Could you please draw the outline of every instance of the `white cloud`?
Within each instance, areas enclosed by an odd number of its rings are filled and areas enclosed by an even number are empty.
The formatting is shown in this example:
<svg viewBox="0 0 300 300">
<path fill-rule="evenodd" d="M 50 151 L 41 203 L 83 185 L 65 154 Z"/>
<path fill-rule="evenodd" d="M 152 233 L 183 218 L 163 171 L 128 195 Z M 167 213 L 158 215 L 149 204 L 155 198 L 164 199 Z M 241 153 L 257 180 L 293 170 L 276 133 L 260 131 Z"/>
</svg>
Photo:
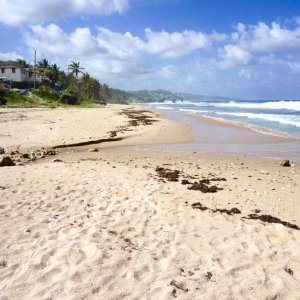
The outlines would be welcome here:
<svg viewBox="0 0 300 300">
<path fill-rule="evenodd" d="M 213 46 L 214 42 L 218 42 L 223 40 L 227 37 L 216 33 L 208 34 L 199 32 L 189 31 L 170 33 L 165 31 L 155 32 L 150 29 L 145 29 L 145 35 L 143 39 L 133 35 L 129 32 L 121 33 L 112 31 L 106 28 L 99 27 L 96 33 L 92 33 L 89 28 L 78 28 L 69 33 L 64 32 L 57 24 L 50 24 L 45 26 L 39 25 L 35 25 L 31 26 L 31 30 L 24 35 L 24 41 L 29 49 L 36 49 L 38 54 L 38 59 L 46 58 L 51 62 L 55 62 L 65 68 L 70 60 L 80 61 L 81 66 L 85 67 L 88 72 L 100 80 L 124 85 L 125 80 L 129 82 L 135 81 L 145 84 L 150 82 L 156 82 L 160 80 L 159 84 L 177 78 L 179 73 L 179 68 L 173 65 L 164 63 L 164 58 L 174 59 L 173 60 L 186 58 L 197 50 L 206 49 Z M 158 60 L 160 67 L 154 68 L 152 62 L 156 65 Z"/>
<path fill-rule="evenodd" d="M 179 72 L 179 70 L 176 66 L 172 65 L 168 65 L 161 68 L 157 71 L 158 76 L 164 78 L 169 79 L 173 79 L 177 77 Z"/>
<path fill-rule="evenodd" d="M 15 52 L 8 52 L 4 53 L 0 52 L 0 60 L 6 61 L 11 60 L 24 59 L 24 57 L 20 55 Z"/>
<path fill-rule="evenodd" d="M 24 35 L 24 40 L 28 47 L 36 49 L 43 55 L 53 57 L 61 56 L 62 57 L 68 57 L 71 55 L 80 59 L 85 58 L 90 60 L 94 59 L 94 54 L 98 60 L 100 56 L 107 59 L 123 61 L 127 61 L 130 59 L 136 61 L 142 57 L 153 56 L 164 58 L 182 58 L 198 50 L 210 47 L 214 41 L 219 41 L 225 38 L 224 35 L 213 34 L 209 35 L 200 32 L 188 31 L 170 33 L 165 31 L 159 32 L 155 32 L 150 29 L 145 29 L 145 40 L 138 37 L 134 36 L 129 32 L 123 33 L 114 32 L 106 28 L 99 27 L 97 32 L 94 36 L 88 28 L 78 28 L 70 33 L 66 33 L 58 26 L 54 24 L 50 24 L 46 26 L 38 25 L 31 26 L 31 31 Z"/>
<path fill-rule="evenodd" d="M 297 25 L 294 29 L 285 28 L 278 23 L 274 22 L 270 26 L 263 22 L 260 22 L 256 25 L 252 25 L 248 26 L 248 27 L 241 23 L 239 23 L 237 27 L 237 31 L 232 34 L 232 40 L 240 46 L 246 49 L 254 51 L 262 51 L 271 52 L 293 50 L 300 49 L 300 27 L 298 22 Z"/>
<path fill-rule="evenodd" d="M 152 54 L 158 54 L 166 58 L 179 58 L 187 55 L 197 50 L 202 49 L 206 49 L 212 46 L 212 43 L 216 41 L 218 42 L 224 40 L 226 37 L 226 35 L 222 35 L 215 33 L 211 35 L 205 34 L 201 32 L 190 31 L 176 32 L 171 33 L 164 31 L 158 32 L 154 32 L 150 29 L 148 27 L 145 31 L 146 37 L 148 41 L 145 50 L 146 51 Z"/>
<path fill-rule="evenodd" d="M 251 53 L 235 45 L 229 44 L 224 46 L 224 48 L 219 50 L 219 55 L 221 56 L 222 60 L 221 62 L 220 60 L 220 67 L 225 68 L 235 67 L 238 66 L 245 66 L 250 64 L 252 60 L 252 56 Z"/>
<path fill-rule="evenodd" d="M 129 5 L 129 0 L 50 0 L 46 1 L 36 0 L 27 0 L 25 3 L 24 0 L 0 0 L 0 7 L 1 15 L 0 22 L 15 26 L 24 23 L 29 23 L 31 24 L 50 21 L 68 17 L 78 13 L 82 14 L 97 15 L 110 15 L 116 13 L 122 13 L 128 9 Z"/>
</svg>

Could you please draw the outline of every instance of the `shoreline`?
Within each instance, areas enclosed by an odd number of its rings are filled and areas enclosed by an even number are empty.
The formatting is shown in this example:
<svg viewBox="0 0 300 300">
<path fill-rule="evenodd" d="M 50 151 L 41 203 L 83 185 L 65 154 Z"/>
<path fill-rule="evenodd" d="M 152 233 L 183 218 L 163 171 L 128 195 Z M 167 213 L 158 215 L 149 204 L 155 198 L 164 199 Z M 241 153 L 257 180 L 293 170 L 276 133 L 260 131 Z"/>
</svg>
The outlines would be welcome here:
<svg viewBox="0 0 300 300">
<path fill-rule="evenodd" d="M 212 122 L 212 123 L 230 127 L 231 128 L 236 128 L 240 129 L 249 130 L 265 136 L 271 136 L 275 138 L 274 142 L 279 142 L 294 141 L 299 139 L 299 137 L 293 136 L 285 132 L 273 130 L 269 128 L 255 126 L 249 124 L 236 121 L 228 120 L 221 118 L 214 117 L 199 113 L 195 114 L 190 113 L 189 116 L 198 118 L 207 122 Z"/>
<path fill-rule="evenodd" d="M 242 156 L 247 155 L 255 157 L 259 157 L 274 160 L 289 159 L 300 163 L 300 139 L 292 137 L 279 137 L 258 132 L 241 124 L 233 122 L 222 121 L 212 118 L 203 117 L 202 115 L 190 114 L 174 111 L 158 111 L 163 113 L 166 118 L 185 124 L 191 127 L 194 135 L 194 142 L 178 145 L 164 145 L 145 147 L 137 147 L 137 149 L 143 149 L 169 151 L 192 152 L 210 153 L 217 155 Z"/>
<path fill-rule="evenodd" d="M 0 136 L 0 147 L 6 141 L 11 141 L 10 146 L 27 145 L 34 147 L 65 145 L 107 138 L 112 139 L 106 142 L 75 147 L 58 148 L 59 153 L 28 161 L 19 165 L 0 167 L 0 299 L 124 299 L 128 300 L 151 299 L 216 299 L 241 298 L 271 299 L 280 295 L 283 300 L 295 299 L 300 293 L 300 218 L 299 185 L 300 167 L 293 164 L 289 167 L 284 167 L 271 160 L 255 157 L 231 156 L 200 153 L 187 153 L 134 150 L 132 144 L 160 141 L 192 143 L 192 128 L 188 125 L 165 119 L 158 115 L 133 106 L 110 106 L 102 110 L 92 109 L 44 111 L 18 111 L 10 115 L 0 114 L 0 126 L 5 125 L 5 133 L 15 135 L 6 137 Z M 118 141 L 111 140 L 116 137 L 123 138 Z"/>
<path fill-rule="evenodd" d="M 133 147 L 133 149 L 207 153 L 234 156 L 246 155 L 271 159 L 288 159 L 293 161 L 300 162 L 300 140 L 288 137 L 279 137 L 258 132 L 239 123 L 224 121 L 196 114 L 188 114 L 180 112 L 169 112 L 158 110 L 150 110 L 140 105 L 110 105 L 106 108 L 83 108 L 57 109 L 59 117 L 52 116 L 53 109 L 45 108 L 13 108 L 1 109 L 4 122 L 0 122 L 1 131 L 6 133 L 1 136 L 2 145 L 14 150 L 20 148 L 28 150 L 44 147 L 54 147 L 58 145 L 65 146 L 75 144 L 99 144 L 99 148 L 122 147 Z M 128 123 L 126 116 L 122 117 L 117 112 L 128 109 L 133 109 L 147 112 L 156 120 L 152 126 L 132 126 L 124 131 Z M 101 126 L 97 124 L 102 112 L 105 116 Z M 118 136 L 112 139 L 111 132 L 118 132 Z M 71 127 L 74 131 L 71 136 L 67 135 Z M 82 125 L 78 122 L 79 115 Z"/>
</svg>

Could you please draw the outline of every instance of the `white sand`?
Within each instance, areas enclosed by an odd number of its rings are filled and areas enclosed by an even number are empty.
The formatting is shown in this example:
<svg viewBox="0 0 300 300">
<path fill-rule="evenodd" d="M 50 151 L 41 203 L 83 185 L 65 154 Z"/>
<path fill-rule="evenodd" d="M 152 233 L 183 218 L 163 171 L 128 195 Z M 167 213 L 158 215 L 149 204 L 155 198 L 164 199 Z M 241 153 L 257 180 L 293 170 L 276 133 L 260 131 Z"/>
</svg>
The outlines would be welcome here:
<svg viewBox="0 0 300 300">
<path fill-rule="evenodd" d="M 299 167 L 283 168 L 273 161 L 230 157 L 216 157 L 198 154 L 186 154 L 105 150 L 95 153 L 89 153 L 86 147 L 72 154 L 68 149 L 59 155 L 62 162 L 53 163 L 51 158 L 40 160 L 30 165 L 0 168 L 0 299 L 175 299 L 298 299 L 300 292 L 300 231 L 277 224 L 272 224 L 242 218 L 260 208 L 260 214 L 268 214 L 300 226 L 299 182 Z M 186 174 L 198 178 L 225 177 L 227 181 L 213 183 L 224 189 L 214 193 L 205 194 L 190 190 L 179 182 L 160 182 L 154 168 L 162 166 L 181 171 L 180 181 Z M 56 135 L 66 141 L 77 140 L 89 124 L 81 122 L 76 131 L 62 129 Z M 243 213 L 232 216 L 209 210 L 203 211 L 190 207 L 197 201 L 210 208 L 238 208 Z M 158 123 L 138 128 L 140 141 L 148 142 L 150 127 L 157 133 Z M 115 128 L 117 124 L 103 125 L 103 115 L 93 128 L 105 128 L 100 135 Z M 167 130 L 178 132 L 182 130 L 188 134 L 187 128 L 166 121 Z M 22 144 L 22 129 L 32 125 L 25 121 L 18 134 L 14 145 Z M 53 137 L 44 137 L 43 143 L 50 144 L 59 142 Z M 27 140 L 23 131 L 23 136 L 28 146 L 39 145 L 36 140 Z M 61 110 L 55 110 L 55 115 L 50 112 L 58 121 Z M 29 123 L 34 123 L 36 119 L 32 117 Z M 119 109 L 113 108 L 112 116 Z M 8 124 L 6 132 L 12 132 Z M 61 111 L 64 117 L 67 111 Z M 88 113 L 83 109 L 83 116 Z M 3 139 L 0 135 L 1 146 Z"/>
</svg>

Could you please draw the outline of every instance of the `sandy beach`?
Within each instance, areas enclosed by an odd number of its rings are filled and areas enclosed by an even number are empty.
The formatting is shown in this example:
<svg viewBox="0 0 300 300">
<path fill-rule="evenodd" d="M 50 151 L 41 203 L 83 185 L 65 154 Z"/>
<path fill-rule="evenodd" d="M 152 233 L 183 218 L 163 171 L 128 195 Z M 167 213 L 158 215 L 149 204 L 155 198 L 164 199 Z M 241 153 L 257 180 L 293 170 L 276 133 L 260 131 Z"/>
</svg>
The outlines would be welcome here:
<svg viewBox="0 0 300 300">
<path fill-rule="evenodd" d="M 0 145 L 17 165 L 0 167 L 0 299 L 7 299 L 232 299 L 299 299 L 300 291 L 300 170 L 297 163 L 285 168 L 275 160 L 241 156 L 210 155 L 197 152 L 137 151 L 126 146 L 183 143 L 193 142 L 194 136 L 189 126 L 163 118 L 160 114 L 147 111 L 135 106 L 109 105 L 103 108 L 92 109 L 0 108 Z M 52 155 L 41 149 L 54 148 Z"/>
</svg>

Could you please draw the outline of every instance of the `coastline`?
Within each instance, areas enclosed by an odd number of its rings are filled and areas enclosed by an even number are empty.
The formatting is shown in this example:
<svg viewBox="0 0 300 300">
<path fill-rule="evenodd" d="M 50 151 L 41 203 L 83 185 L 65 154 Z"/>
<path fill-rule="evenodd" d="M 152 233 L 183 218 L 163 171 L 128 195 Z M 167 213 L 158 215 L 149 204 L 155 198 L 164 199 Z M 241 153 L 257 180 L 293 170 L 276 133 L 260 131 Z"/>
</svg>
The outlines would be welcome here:
<svg viewBox="0 0 300 300">
<path fill-rule="evenodd" d="M 65 299 L 199 299 L 253 298 L 258 299 L 274 298 L 280 295 L 281 299 L 295 299 L 300 293 L 300 229 L 299 166 L 283 167 L 273 160 L 252 157 L 197 153 L 183 153 L 163 151 L 135 151 L 133 145 L 171 143 L 181 142 L 176 147 L 194 143 L 191 126 L 166 119 L 157 113 L 145 112 L 143 108 L 134 106 L 109 106 L 103 109 L 16 111 L 12 114 L 0 114 L 0 126 L 5 125 L 4 133 L 11 136 L 0 136 L 1 146 L 6 145 L 10 148 L 30 149 L 65 144 L 55 156 L 48 156 L 15 166 L 0 168 L 0 295 L 2 299 L 27 299 L 42 298 Z M 109 138 L 109 141 L 82 146 L 66 147 L 70 144 Z"/>
<path fill-rule="evenodd" d="M 218 155 L 241 156 L 247 156 L 261 158 L 265 158 L 274 160 L 287 159 L 300 163 L 300 138 L 279 133 L 278 136 L 273 132 L 263 128 L 258 128 L 249 127 L 245 124 L 225 120 L 221 120 L 199 114 L 190 114 L 173 111 L 160 111 L 167 118 L 187 125 L 192 128 L 194 139 L 193 143 L 187 143 L 179 145 L 165 145 L 142 147 L 138 147 L 135 149 L 189 152 L 197 152 Z"/>
</svg>

